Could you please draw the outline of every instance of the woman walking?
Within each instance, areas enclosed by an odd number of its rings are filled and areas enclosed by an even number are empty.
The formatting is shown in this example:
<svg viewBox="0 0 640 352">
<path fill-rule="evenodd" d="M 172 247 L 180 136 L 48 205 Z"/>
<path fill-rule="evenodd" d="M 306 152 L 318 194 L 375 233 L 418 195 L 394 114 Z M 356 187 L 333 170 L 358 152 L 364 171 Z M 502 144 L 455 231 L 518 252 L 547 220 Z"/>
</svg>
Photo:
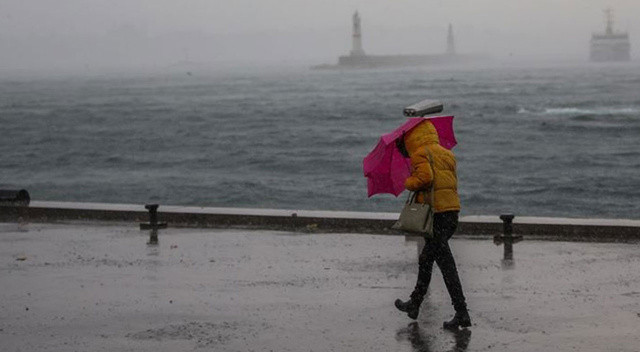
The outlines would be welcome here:
<svg viewBox="0 0 640 352">
<path fill-rule="evenodd" d="M 457 188 L 456 161 L 454 154 L 440 145 L 437 132 L 432 123 L 427 120 L 421 123 L 409 131 L 404 138 L 399 139 L 398 147 L 403 154 L 411 159 L 411 175 L 405 182 L 405 189 L 412 191 L 424 191 L 419 193 L 417 202 L 424 203 L 431 199 L 431 194 L 423 194 L 429 192 L 433 183 L 434 201 L 431 205 L 435 212 L 433 225 L 434 233 L 433 238 L 425 238 L 425 245 L 419 258 L 419 271 L 416 285 L 408 301 L 404 302 L 399 299 L 395 301 L 395 306 L 401 311 L 406 312 L 411 319 L 417 319 L 420 307 L 429 286 L 434 262 L 438 265 L 442 273 L 444 281 L 456 313 L 453 319 L 443 324 L 445 328 L 452 329 L 471 326 L 471 323 L 456 265 L 448 241 L 453 235 L 457 229 L 460 204 Z"/>
</svg>

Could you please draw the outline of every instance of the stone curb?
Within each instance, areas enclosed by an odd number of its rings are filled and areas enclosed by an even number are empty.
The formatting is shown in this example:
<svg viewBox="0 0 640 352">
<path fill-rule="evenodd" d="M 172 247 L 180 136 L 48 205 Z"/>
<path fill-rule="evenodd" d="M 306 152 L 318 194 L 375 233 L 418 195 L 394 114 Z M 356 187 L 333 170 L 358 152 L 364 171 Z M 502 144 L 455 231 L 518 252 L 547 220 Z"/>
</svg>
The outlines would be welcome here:
<svg viewBox="0 0 640 352">
<path fill-rule="evenodd" d="M 390 228 L 398 217 L 398 213 L 345 212 L 239 208 L 218 208 L 171 206 L 160 206 L 158 213 L 160 220 L 168 223 L 170 227 L 263 229 L 305 232 L 381 234 L 388 235 L 407 235 Z M 584 241 L 619 241 L 623 242 L 640 241 L 640 221 L 620 219 L 586 219 L 523 217 L 516 216 L 512 226 L 515 234 L 523 235 L 530 239 Z M 149 215 L 143 205 L 90 203 L 52 202 L 34 201 L 28 206 L 0 206 L 0 222 L 21 221 L 47 223 L 70 221 L 140 222 L 149 221 Z M 459 236 L 478 237 L 486 237 L 501 234 L 503 227 L 502 221 L 497 216 L 461 216 L 458 232 Z"/>
</svg>

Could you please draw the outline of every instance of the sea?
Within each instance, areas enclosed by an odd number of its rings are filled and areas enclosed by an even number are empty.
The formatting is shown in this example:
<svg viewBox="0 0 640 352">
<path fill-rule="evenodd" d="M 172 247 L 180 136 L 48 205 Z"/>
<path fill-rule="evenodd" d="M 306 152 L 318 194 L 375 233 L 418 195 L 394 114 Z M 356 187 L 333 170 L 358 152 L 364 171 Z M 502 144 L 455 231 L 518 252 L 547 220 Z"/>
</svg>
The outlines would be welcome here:
<svg viewBox="0 0 640 352">
<path fill-rule="evenodd" d="M 382 136 L 404 122 L 403 107 L 427 98 L 444 102 L 443 115 L 454 115 L 454 127 L 458 144 L 453 149 L 458 161 L 458 183 L 463 215 L 498 215 L 607 218 L 640 219 L 640 62 L 622 64 L 487 65 L 480 67 L 436 67 L 347 70 L 312 70 L 307 67 L 259 70 L 183 71 L 108 75 L 0 78 L 0 189 L 27 189 L 33 200 L 255 208 L 380 212 L 399 212 L 407 196 L 406 191 L 398 197 L 386 194 L 369 197 L 361 162 Z"/>
</svg>

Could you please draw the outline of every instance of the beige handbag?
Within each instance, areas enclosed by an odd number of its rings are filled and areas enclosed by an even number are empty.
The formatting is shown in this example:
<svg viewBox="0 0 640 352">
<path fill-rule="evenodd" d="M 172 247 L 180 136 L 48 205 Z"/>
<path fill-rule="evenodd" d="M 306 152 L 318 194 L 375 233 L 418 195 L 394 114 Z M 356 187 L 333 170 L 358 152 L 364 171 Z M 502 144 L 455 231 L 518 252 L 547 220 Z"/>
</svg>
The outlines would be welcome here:
<svg viewBox="0 0 640 352">
<path fill-rule="evenodd" d="M 412 233 L 419 233 L 429 238 L 433 237 L 433 223 L 434 213 L 432 205 L 434 204 L 434 191 L 435 171 L 433 168 L 433 163 L 430 154 L 429 156 L 429 160 L 434 180 L 432 180 L 430 192 L 431 196 L 431 205 L 426 203 L 425 204 L 417 203 L 417 196 L 420 191 L 410 193 L 408 198 L 401 212 L 398 221 L 391 227 L 394 229 Z"/>
</svg>

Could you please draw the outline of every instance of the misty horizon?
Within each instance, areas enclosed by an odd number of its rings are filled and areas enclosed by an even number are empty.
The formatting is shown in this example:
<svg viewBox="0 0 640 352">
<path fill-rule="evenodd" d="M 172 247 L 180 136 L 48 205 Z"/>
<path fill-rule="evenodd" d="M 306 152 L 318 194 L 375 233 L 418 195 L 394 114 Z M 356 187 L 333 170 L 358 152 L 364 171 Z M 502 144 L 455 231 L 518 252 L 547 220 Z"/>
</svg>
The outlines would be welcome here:
<svg viewBox="0 0 640 352">
<path fill-rule="evenodd" d="M 555 61 L 588 62 L 589 39 L 592 33 L 605 30 L 602 10 L 610 6 L 615 10 L 616 30 L 630 32 L 632 59 L 636 62 L 640 45 L 640 35 L 632 20 L 640 16 L 640 4 L 630 1 L 566 1 L 559 4 L 548 1 L 514 5 L 506 1 L 496 0 L 481 6 L 465 6 L 460 2 L 424 4 L 415 0 L 402 4 L 388 4 L 381 1 L 351 1 L 330 6 L 320 1 L 273 1 L 261 2 L 246 0 L 231 4 L 217 5 L 202 1 L 193 1 L 182 7 L 169 2 L 134 1 L 110 6 L 107 1 L 95 0 L 89 5 L 78 0 L 63 0 L 55 3 L 27 4 L 12 0 L 0 5 L 3 14 L 0 23 L 0 71 L 81 71 L 89 72 L 112 69 L 133 69 L 159 70 L 184 65 L 211 67 L 274 66 L 304 66 L 336 62 L 339 56 L 348 54 L 351 44 L 351 16 L 356 9 L 362 17 L 364 51 L 368 54 L 377 55 L 441 53 L 445 51 L 447 27 L 452 23 L 458 53 L 482 55 L 500 60 L 523 61 Z"/>
</svg>

